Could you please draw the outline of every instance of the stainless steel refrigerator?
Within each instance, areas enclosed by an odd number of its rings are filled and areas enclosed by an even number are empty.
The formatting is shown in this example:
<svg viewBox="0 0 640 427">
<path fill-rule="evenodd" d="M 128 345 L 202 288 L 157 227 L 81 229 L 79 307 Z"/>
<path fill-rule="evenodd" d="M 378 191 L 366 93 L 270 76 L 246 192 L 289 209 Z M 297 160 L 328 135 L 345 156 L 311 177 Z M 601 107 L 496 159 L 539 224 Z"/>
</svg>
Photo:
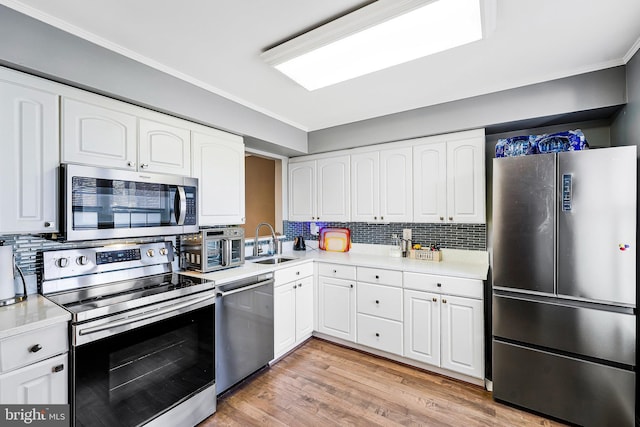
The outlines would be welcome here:
<svg viewBox="0 0 640 427">
<path fill-rule="evenodd" d="M 636 146 L 629 146 L 498 159 L 493 160 L 493 294 L 492 305 L 493 395 L 496 399 L 577 424 L 588 426 L 634 426 L 636 377 L 636 211 L 637 161 Z"/>
</svg>

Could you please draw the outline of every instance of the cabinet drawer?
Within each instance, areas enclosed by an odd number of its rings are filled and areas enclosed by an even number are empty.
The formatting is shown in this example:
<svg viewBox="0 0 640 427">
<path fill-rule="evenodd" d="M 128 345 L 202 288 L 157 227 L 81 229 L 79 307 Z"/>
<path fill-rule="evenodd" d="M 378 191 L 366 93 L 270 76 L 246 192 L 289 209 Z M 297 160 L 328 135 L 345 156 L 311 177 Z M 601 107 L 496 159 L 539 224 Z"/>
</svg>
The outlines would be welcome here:
<svg viewBox="0 0 640 427">
<path fill-rule="evenodd" d="M 306 277 L 313 275 L 313 262 L 310 261 L 305 263 L 290 267 L 279 269 L 274 272 L 275 286 L 277 286 L 297 280 Z"/>
<path fill-rule="evenodd" d="M 382 317 L 387 319 L 401 321 L 402 319 L 402 289 L 400 288 L 358 282 L 357 287 L 357 312 L 365 314 Z"/>
<path fill-rule="evenodd" d="M 39 361 L 58 354 L 68 351 L 68 334 L 67 323 L 65 322 L 48 327 L 39 329 L 11 337 L 4 340 L 0 341 L 0 371 L 4 372 Z"/>
<path fill-rule="evenodd" d="M 320 263 L 318 267 L 319 275 L 329 277 L 348 280 L 356 280 L 356 268 L 355 266 L 335 264 L 330 264 Z"/>
<path fill-rule="evenodd" d="M 357 342 L 364 345 L 391 353 L 402 355 L 403 341 L 403 330 L 402 323 L 386 319 L 370 316 L 363 314 L 357 314 Z"/>
<path fill-rule="evenodd" d="M 422 291 L 433 292 L 451 295 L 460 296 L 478 299 L 482 299 L 483 295 L 483 280 L 461 278 L 446 276 L 440 276 L 420 273 L 404 272 L 404 288 Z"/>
<path fill-rule="evenodd" d="M 373 268 L 357 267 L 357 280 L 363 282 L 386 285 L 391 286 L 402 287 L 402 271 L 386 270 Z"/>
</svg>

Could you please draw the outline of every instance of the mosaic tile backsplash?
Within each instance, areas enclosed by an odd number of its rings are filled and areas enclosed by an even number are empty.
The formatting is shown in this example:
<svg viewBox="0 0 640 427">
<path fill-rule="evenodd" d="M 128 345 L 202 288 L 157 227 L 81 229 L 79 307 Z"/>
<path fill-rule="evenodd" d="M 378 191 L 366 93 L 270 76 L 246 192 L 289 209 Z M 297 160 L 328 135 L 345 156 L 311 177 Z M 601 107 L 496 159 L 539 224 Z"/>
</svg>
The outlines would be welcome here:
<svg viewBox="0 0 640 427">
<path fill-rule="evenodd" d="M 487 251 L 486 224 L 443 224 L 421 223 L 392 223 L 384 224 L 353 222 L 346 223 L 336 222 L 317 222 L 318 227 L 345 227 L 350 229 L 352 242 L 358 243 L 390 245 L 392 233 L 402 237 L 402 230 L 407 228 L 412 230 L 412 242 L 428 245 L 437 243 L 443 248 Z M 300 222 L 284 221 L 284 231 L 288 240 L 293 240 L 294 236 L 302 235 L 305 240 L 317 240 L 317 236 L 310 235 L 310 222 Z"/>
</svg>

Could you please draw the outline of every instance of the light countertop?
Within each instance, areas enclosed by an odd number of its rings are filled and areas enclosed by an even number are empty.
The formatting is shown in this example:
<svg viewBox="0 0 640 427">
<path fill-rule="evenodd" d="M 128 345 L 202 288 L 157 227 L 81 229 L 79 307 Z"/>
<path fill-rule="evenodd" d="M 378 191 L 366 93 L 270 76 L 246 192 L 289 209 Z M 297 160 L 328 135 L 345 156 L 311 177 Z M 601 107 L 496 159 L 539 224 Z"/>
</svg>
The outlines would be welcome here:
<svg viewBox="0 0 640 427">
<path fill-rule="evenodd" d="M 0 307 L 0 339 L 23 333 L 62 322 L 68 322 L 71 318 L 71 314 L 64 309 L 39 294 L 32 294 L 24 301 L 8 306 Z"/>
<path fill-rule="evenodd" d="M 297 260 L 274 265 L 266 265 L 248 261 L 242 266 L 210 273 L 182 272 L 182 274 L 205 278 L 214 281 L 217 286 L 231 281 L 275 271 L 275 270 L 313 261 L 327 263 L 351 265 L 429 274 L 483 280 L 487 280 L 488 266 L 488 254 L 484 251 L 443 250 L 443 261 L 437 262 L 404 258 L 389 257 L 387 247 L 380 245 L 354 245 L 353 250 L 344 253 L 323 251 L 311 247 L 308 243 L 306 251 L 285 250 L 281 256 L 297 258 Z"/>
</svg>

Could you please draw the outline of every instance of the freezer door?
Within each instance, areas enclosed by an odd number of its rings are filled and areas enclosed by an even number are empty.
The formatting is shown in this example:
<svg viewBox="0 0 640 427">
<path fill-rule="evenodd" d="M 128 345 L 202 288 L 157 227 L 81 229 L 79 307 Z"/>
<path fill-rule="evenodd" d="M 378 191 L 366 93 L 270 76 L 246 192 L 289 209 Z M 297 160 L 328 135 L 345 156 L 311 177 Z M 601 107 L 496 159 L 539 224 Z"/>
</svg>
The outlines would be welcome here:
<svg viewBox="0 0 640 427">
<path fill-rule="evenodd" d="M 554 293 L 554 275 L 555 247 L 554 243 L 555 223 L 556 168 L 554 155 L 537 155 L 520 157 L 494 159 L 493 164 L 493 283 L 493 287 L 513 288 L 550 294 Z"/>
<path fill-rule="evenodd" d="M 559 168 L 558 259 L 557 295 L 631 306 L 636 306 L 636 192 L 637 158 L 635 146 L 629 146 L 562 153 L 558 155 Z"/>
</svg>

